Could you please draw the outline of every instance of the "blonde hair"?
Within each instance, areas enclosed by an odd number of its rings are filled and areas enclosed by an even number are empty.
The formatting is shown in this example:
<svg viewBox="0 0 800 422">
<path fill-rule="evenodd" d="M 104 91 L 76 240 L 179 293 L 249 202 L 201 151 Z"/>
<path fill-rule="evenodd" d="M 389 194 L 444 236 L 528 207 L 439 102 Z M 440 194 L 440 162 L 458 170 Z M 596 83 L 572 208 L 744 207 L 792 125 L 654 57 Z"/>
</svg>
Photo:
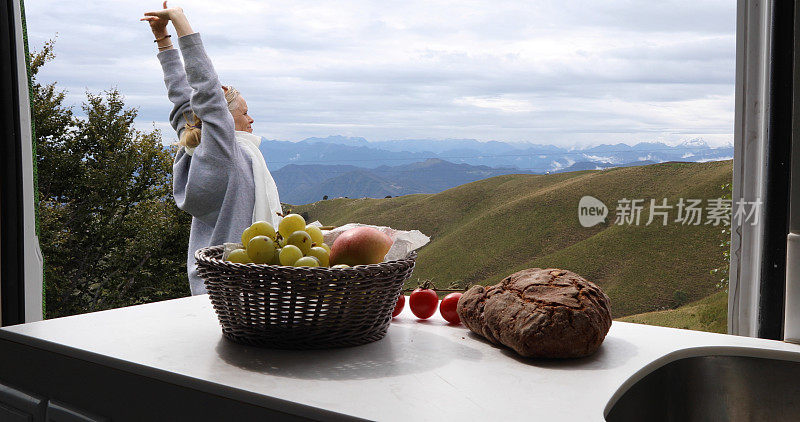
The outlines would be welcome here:
<svg viewBox="0 0 800 422">
<path fill-rule="evenodd" d="M 184 117 L 186 121 L 185 125 L 180 137 L 178 144 L 185 147 L 194 148 L 198 146 L 200 142 L 201 134 L 200 125 L 201 127 L 201 120 L 192 111 L 191 124 L 190 123 L 190 119 L 184 112 Z"/>
<path fill-rule="evenodd" d="M 239 98 L 240 94 L 238 90 L 232 86 L 222 86 L 225 93 L 225 98 L 229 111 L 235 111 L 239 106 L 238 102 L 236 102 L 236 99 Z"/>
<path fill-rule="evenodd" d="M 186 121 L 178 143 L 178 145 L 191 148 L 195 148 L 199 145 L 201 138 L 201 128 L 202 122 L 194 112 L 192 112 L 191 120 L 184 112 L 184 117 Z M 231 86 L 222 86 L 224 92 L 224 96 L 228 108 L 231 112 L 237 109 L 239 105 L 236 100 L 240 95 L 239 91 L 235 88 Z"/>
</svg>

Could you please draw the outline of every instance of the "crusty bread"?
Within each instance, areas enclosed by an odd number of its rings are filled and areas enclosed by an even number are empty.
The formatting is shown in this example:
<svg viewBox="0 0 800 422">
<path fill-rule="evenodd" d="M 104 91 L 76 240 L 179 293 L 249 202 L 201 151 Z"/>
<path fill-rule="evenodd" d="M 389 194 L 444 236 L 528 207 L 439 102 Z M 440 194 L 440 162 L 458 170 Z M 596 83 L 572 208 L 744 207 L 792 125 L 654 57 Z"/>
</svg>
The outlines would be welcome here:
<svg viewBox="0 0 800 422">
<path fill-rule="evenodd" d="M 511 348 L 521 355 L 527 357 L 560 358 L 571 358 L 591 355 L 599 348 L 611 326 L 611 317 L 608 298 L 599 287 L 570 271 L 552 268 L 548 269 L 532 268 L 512 274 L 493 287 L 474 286 L 465 293 L 458 302 L 457 312 L 462 321 L 469 329 L 496 344 L 501 344 Z"/>
</svg>

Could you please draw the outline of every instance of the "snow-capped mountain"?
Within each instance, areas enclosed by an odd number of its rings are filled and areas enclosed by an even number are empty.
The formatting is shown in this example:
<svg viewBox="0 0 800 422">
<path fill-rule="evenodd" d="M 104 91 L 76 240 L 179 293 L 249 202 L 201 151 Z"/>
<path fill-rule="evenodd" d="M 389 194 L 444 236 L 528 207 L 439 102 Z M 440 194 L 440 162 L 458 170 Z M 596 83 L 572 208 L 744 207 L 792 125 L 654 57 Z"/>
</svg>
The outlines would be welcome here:
<svg viewBox="0 0 800 422">
<path fill-rule="evenodd" d="M 578 163 L 585 167 L 595 164 L 600 168 L 641 163 L 676 161 L 700 162 L 729 159 L 733 158 L 733 145 L 718 147 L 711 146 L 701 139 L 692 139 L 676 145 L 670 145 L 658 142 L 644 142 L 633 145 L 618 143 L 571 149 L 550 145 L 493 141 L 484 143 L 473 139 L 448 139 L 442 140 L 420 139 L 409 139 L 374 142 L 358 137 L 330 136 L 323 138 L 308 138 L 298 142 L 265 140 L 260 147 L 271 170 L 276 170 L 289 164 L 304 165 L 349 165 L 367 168 L 404 165 L 431 159 L 440 159 L 450 162 L 498 168 L 513 168 L 540 173 L 562 171 Z"/>
</svg>

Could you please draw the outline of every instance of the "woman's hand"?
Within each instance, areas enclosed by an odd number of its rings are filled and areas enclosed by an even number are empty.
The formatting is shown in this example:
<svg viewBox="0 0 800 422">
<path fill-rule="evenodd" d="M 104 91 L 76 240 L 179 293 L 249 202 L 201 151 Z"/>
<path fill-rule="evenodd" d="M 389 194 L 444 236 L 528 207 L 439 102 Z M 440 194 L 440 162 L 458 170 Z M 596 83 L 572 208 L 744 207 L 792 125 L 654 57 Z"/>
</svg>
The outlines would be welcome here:
<svg viewBox="0 0 800 422">
<path fill-rule="evenodd" d="M 158 39 L 166 35 L 166 26 L 169 21 L 172 21 L 178 36 L 181 37 L 193 33 L 192 29 L 184 13 L 182 8 L 178 7 L 171 8 L 167 8 L 167 1 L 164 1 L 162 10 L 153 11 L 144 13 L 145 16 L 139 20 L 149 22 L 154 34 Z"/>
<path fill-rule="evenodd" d="M 167 1 L 164 1 L 162 10 L 153 11 L 144 13 L 144 17 L 139 20 L 149 22 L 152 31 L 156 38 L 163 38 L 167 33 L 167 29 L 166 29 L 168 22 L 183 15 L 183 10 L 179 7 L 171 8 L 167 8 Z"/>
</svg>

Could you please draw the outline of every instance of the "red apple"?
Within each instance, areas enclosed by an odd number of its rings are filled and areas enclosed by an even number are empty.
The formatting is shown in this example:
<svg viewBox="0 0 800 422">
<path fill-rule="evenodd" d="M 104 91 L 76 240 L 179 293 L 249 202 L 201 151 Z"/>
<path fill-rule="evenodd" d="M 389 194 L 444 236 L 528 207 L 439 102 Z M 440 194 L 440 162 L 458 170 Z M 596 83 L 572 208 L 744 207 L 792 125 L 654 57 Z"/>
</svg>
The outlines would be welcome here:
<svg viewBox="0 0 800 422">
<path fill-rule="evenodd" d="M 384 233 L 371 227 L 357 227 L 346 231 L 338 236 L 331 247 L 330 260 L 330 265 L 345 264 L 352 266 L 366 264 L 374 264 L 382 262 L 393 243 L 390 237 Z"/>
</svg>

